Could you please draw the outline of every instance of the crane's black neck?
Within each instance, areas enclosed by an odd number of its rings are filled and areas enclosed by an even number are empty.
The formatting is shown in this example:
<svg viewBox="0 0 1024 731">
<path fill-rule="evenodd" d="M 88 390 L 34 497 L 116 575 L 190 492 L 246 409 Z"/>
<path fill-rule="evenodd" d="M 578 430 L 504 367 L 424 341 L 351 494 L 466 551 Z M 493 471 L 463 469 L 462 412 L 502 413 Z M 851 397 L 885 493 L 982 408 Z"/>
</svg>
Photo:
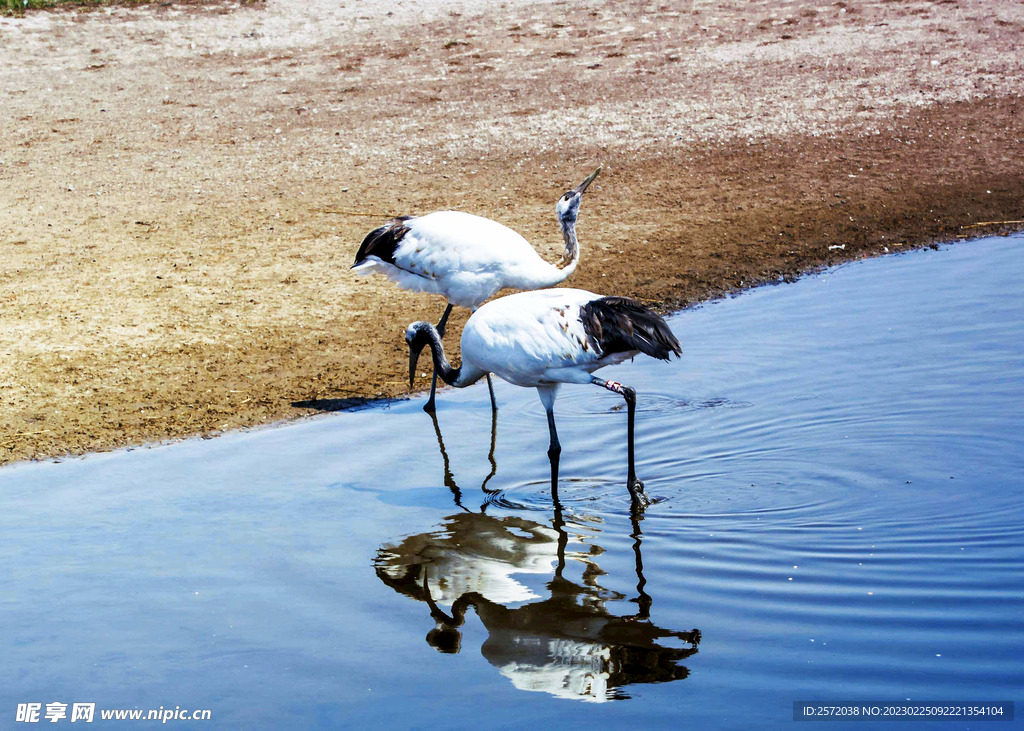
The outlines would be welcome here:
<svg viewBox="0 0 1024 731">
<path fill-rule="evenodd" d="M 577 260 L 579 255 L 579 245 L 576 230 L 576 218 L 574 214 L 572 217 L 564 217 L 560 218 L 560 222 L 565 243 L 564 260 L 564 266 Z"/>
<path fill-rule="evenodd" d="M 458 388 L 464 388 L 474 383 L 486 375 L 486 371 L 475 365 L 471 360 L 467 363 L 464 352 L 464 362 L 458 367 L 453 367 L 446 358 L 440 336 L 436 328 L 432 324 L 424 322 L 418 322 L 411 325 L 407 335 L 407 341 L 410 347 L 410 384 L 414 375 L 414 369 L 421 351 L 429 345 L 435 370 L 446 384 Z"/>
<path fill-rule="evenodd" d="M 463 367 L 452 367 L 446 357 L 440 336 L 436 328 L 428 323 L 426 327 L 420 329 L 417 334 L 418 338 L 426 337 L 426 344 L 430 348 L 435 369 L 446 384 L 453 386 L 468 385 L 458 383 Z"/>
</svg>

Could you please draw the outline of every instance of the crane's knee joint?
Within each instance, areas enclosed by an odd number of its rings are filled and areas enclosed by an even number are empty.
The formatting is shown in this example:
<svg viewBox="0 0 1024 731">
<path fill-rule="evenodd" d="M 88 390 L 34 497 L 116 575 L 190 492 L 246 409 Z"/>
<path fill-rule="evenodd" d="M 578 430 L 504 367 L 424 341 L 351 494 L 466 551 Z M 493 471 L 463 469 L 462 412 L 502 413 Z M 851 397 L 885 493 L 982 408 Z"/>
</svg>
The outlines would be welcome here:
<svg viewBox="0 0 1024 731">
<path fill-rule="evenodd" d="M 636 391 L 631 387 L 625 386 L 621 386 L 621 393 L 628 404 L 635 405 L 636 401 Z"/>
</svg>

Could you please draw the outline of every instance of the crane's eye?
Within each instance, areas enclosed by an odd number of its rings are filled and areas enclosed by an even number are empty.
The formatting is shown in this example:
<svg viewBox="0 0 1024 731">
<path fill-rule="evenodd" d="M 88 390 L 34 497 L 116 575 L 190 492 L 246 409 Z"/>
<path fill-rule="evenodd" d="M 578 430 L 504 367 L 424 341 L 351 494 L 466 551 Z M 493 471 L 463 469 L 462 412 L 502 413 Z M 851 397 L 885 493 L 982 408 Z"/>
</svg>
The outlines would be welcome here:
<svg viewBox="0 0 1024 731">
<path fill-rule="evenodd" d="M 573 191 L 569 191 L 564 194 L 563 199 L 567 201 L 571 200 L 573 196 Z"/>
</svg>

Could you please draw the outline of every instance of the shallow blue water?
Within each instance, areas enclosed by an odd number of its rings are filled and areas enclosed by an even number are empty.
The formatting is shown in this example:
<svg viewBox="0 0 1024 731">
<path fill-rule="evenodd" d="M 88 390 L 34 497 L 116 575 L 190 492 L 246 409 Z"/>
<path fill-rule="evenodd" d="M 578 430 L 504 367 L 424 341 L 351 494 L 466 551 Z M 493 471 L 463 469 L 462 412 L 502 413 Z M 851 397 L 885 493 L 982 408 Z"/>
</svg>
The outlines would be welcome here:
<svg viewBox="0 0 1024 731">
<path fill-rule="evenodd" d="M 658 502 L 634 522 L 625 488 L 625 412 L 616 396 L 596 388 L 565 387 L 555 407 L 563 444 L 558 512 L 549 492 L 546 419 L 535 393 L 499 383 L 495 440 L 485 386 L 439 396 L 438 431 L 417 400 L 219 438 L 0 470 L 0 652 L 0 727 L 13 726 L 18 702 L 95 702 L 101 708 L 209 708 L 204 728 L 489 727 L 686 727 L 710 729 L 790 727 L 793 701 L 1019 701 L 1024 632 L 1024 241 L 1020 236 L 855 263 L 788 285 L 764 288 L 676 315 L 671 321 L 685 356 L 667 365 L 642 359 L 604 372 L 638 390 L 637 472 Z"/>
</svg>

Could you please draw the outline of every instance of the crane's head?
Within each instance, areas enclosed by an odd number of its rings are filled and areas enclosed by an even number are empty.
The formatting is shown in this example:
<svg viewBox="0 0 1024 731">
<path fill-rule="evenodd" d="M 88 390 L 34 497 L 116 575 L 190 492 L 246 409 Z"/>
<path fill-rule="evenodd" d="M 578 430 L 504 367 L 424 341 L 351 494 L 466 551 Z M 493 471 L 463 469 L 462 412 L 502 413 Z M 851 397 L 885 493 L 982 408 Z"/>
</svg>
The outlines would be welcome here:
<svg viewBox="0 0 1024 731">
<path fill-rule="evenodd" d="M 430 340 L 430 331 L 434 326 L 429 323 L 423 321 L 419 321 L 410 324 L 407 329 L 405 337 L 410 349 L 409 371 L 410 385 L 410 390 L 413 386 L 416 366 L 420 353 Z"/>
<path fill-rule="evenodd" d="M 568 225 L 575 224 L 578 214 L 579 208 L 583 193 L 603 169 L 599 168 L 585 180 L 580 185 L 564 194 L 558 201 L 556 205 L 556 210 L 559 220 L 564 224 Z"/>
</svg>

